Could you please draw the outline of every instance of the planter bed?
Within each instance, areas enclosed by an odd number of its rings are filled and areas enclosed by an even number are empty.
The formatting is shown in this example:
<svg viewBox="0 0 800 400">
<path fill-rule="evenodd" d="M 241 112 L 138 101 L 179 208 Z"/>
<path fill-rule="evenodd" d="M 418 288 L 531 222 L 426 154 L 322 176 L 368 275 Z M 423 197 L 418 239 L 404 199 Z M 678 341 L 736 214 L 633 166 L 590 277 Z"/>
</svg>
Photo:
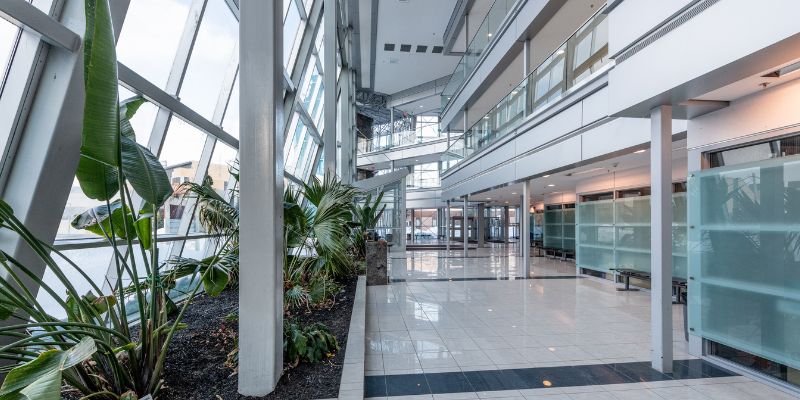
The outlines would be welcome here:
<svg viewBox="0 0 800 400">
<path fill-rule="evenodd" d="M 204 399 L 223 400 L 251 398 L 239 396 L 237 392 L 237 377 L 232 365 L 226 363 L 229 353 L 233 350 L 238 330 L 238 322 L 229 316 L 238 311 L 238 293 L 235 289 L 226 291 L 216 297 L 198 296 L 188 310 L 183 321 L 189 326 L 176 334 L 169 351 L 165 368 L 165 386 L 158 399 Z M 258 399 L 322 399 L 338 397 L 340 381 L 355 293 L 357 278 L 353 277 L 345 283 L 343 291 L 335 296 L 335 302 L 330 308 L 303 312 L 294 312 L 290 319 L 304 325 L 317 322 L 325 324 L 337 338 L 341 348 L 333 358 L 318 364 L 301 363 L 297 367 L 285 370 L 275 391 L 269 395 Z"/>
</svg>

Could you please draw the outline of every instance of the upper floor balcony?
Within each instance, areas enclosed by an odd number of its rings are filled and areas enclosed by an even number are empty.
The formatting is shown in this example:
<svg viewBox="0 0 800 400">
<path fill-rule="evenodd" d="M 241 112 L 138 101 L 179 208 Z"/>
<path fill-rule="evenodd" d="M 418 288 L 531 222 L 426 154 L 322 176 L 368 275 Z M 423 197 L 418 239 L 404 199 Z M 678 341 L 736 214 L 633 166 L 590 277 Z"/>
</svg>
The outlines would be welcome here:
<svg viewBox="0 0 800 400">
<path fill-rule="evenodd" d="M 492 6 L 475 32 L 469 32 L 468 34 L 473 36 L 456 68 L 444 88 L 441 95 L 441 109 L 444 110 L 453 96 L 464 83 L 468 77 L 476 67 L 481 56 L 495 37 L 498 29 L 509 14 L 510 14 L 518 0 L 495 0 Z"/>
<path fill-rule="evenodd" d="M 489 146 L 513 131 L 525 121 L 545 111 L 558 101 L 590 80 L 589 78 L 606 72 L 610 67 L 608 56 L 608 20 L 603 6 L 585 22 L 537 67 L 458 139 L 452 142 L 441 158 L 443 171 L 451 168 L 464 159 Z"/>
</svg>

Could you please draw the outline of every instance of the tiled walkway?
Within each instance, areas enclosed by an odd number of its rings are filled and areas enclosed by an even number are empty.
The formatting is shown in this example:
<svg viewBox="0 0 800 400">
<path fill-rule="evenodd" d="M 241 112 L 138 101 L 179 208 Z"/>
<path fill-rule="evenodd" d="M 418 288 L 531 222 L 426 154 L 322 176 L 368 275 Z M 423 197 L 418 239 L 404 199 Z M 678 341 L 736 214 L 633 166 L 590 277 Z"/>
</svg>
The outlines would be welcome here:
<svg viewBox="0 0 800 400">
<path fill-rule="evenodd" d="M 794 398 L 748 378 L 729 373 L 688 355 L 683 332 L 682 305 L 674 308 L 674 351 L 677 362 L 674 375 L 666 376 L 649 369 L 649 292 L 617 292 L 611 282 L 576 275 L 573 263 L 535 258 L 532 265 L 533 279 L 518 279 L 519 259 L 501 246 L 474 251 L 466 258 L 457 250 L 448 258 L 438 251 L 409 252 L 408 258 L 397 255 L 390 262 L 392 285 L 368 287 L 365 397 L 414 395 L 418 398 L 441 398 L 614 399 L 781 399 Z"/>
</svg>

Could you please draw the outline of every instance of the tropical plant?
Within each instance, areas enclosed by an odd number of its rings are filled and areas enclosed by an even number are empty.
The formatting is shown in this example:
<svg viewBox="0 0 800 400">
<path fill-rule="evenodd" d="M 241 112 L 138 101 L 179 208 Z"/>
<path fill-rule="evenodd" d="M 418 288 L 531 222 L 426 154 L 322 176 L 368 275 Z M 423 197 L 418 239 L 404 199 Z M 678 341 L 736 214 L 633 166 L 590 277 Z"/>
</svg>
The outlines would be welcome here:
<svg viewBox="0 0 800 400">
<path fill-rule="evenodd" d="M 284 340 L 283 344 L 285 360 L 290 366 L 295 366 L 302 361 L 316 363 L 332 357 L 334 353 L 340 349 L 339 343 L 336 338 L 326 326 L 320 323 L 315 323 L 302 327 L 296 323 L 289 323 L 284 325 Z"/>
<path fill-rule="evenodd" d="M 356 192 L 354 188 L 344 184 L 334 176 L 325 176 L 322 181 L 312 175 L 311 183 L 305 184 L 298 192 L 289 187 L 284 194 L 284 238 L 286 247 L 284 255 L 284 282 L 285 303 L 289 308 L 321 303 L 340 290 L 340 286 L 333 280 L 353 273 L 355 264 L 347 252 L 351 244 L 351 231 L 354 226 L 350 205 Z"/>
<path fill-rule="evenodd" d="M 59 399 L 62 381 L 84 395 L 96 399 L 134 399 L 157 394 L 162 384 L 162 374 L 169 345 L 175 332 L 183 327 L 181 320 L 192 298 L 202 285 L 194 285 L 182 306 L 171 319 L 167 314 L 174 305 L 170 300 L 170 286 L 164 284 L 162 267 L 159 263 L 157 246 L 158 210 L 173 194 L 173 188 L 159 160 L 146 148 L 137 143 L 130 120 L 144 101 L 140 96 L 119 103 L 115 43 L 108 0 L 86 0 L 86 32 L 84 38 L 84 62 L 85 104 L 81 150 L 76 176 L 85 195 L 104 203 L 75 217 L 73 226 L 98 234 L 107 240 L 113 253 L 114 281 L 109 281 L 111 291 L 103 291 L 81 267 L 50 245 L 36 238 L 15 215 L 7 203 L 0 201 L 0 228 L 20 238 L 41 262 L 26 266 L 8 253 L 0 252 L 0 261 L 6 277 L 0 280 L 0 318 L 14 322 L 0 329 L 0 359 L 17 363 L 0 369 L 8 374 L 0 390 L 0 399 Z M 66 318 L 61 320 L 48 312 L 26 283 L 31 283 L 56 301 Z M 227 277 L 207 269 L 200 279 L 217 288 Z M 57 280 L 57 286 L 48 284 L 37 274 L 43 264 Z M 88 293 L 77 292 L 77 281 L 90 288 Z M 62 285 L 66 291 L 66 299 L 55 289 Z M 125 290 L 129 282 L 133 290 Z"/>
<path fill-rule="evenodd" d="M 367 194 L 363 204 L 355 203 L 352 206 L 352 212 L 358 225 L 354 230 L 353 241 L 356 255 L 362 260 L 366 254 L 366 235 L 373 232 L 385 210 L 386 204 L 381 205 L 381 203 L 385 192 L 380 192 L 373 203 L 371 193 Z"/>
</svg>

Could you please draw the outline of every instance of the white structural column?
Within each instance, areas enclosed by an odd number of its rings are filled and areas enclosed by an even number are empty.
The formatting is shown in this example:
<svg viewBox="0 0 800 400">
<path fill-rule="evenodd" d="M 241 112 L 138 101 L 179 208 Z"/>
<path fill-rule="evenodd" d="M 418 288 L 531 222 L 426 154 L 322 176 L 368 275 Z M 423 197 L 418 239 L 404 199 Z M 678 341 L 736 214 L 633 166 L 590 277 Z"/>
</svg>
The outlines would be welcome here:
<svg viewBox="0 0 800 400">
<path fill-rule="evenodd" d="M 352 183 L 355 170 L 354 166 L 355 142 L 355 133 L 353 130 L 353 122 L 350 111 L 351 107 L 350 97 L 351 98 L 350 90 L 353 73 L 348 67 L 342 68 L 340 79 L 340 88 L 341 114 L 340 118 L 341 146 L 338 150 L 340 154 L 339 158 L 340 162 L 339 169 L 339 175 L 344 183 L 348 184 Z"/>
<path fill-rule="evenodd" d="M 483 203 L 477 206 L 476 220 L 477 244 L 478 248 L 484 247 L 484 239 L 486 226 L 485 225 L 485 217 L 484 219 L 485 207 Z"/>
<path fill-rule="evenodd" d="M 338 0 L 324 0 L 323 8 L 324 20 L 324 45 L 323 68 L 325 72 L 323 76 L 324 86 L 324 122 L 323 141 L 324 173 L 332 175 L 336 173 L 336 155 L 337 151 L 336 140 L 337 87 L 336 60 L 337 49 L 336 42 L 337 33 L 336 29 L 338 18 L 337 8 Z"/>
<path fill-rule="evenodd" d="M 672 162 L 672 111 L 671 106 L 662 106 L 651 110 L 651 285 L 651 313 L 652 367 L 661 372 L 667 373 L 672 372 L 673 355 L 672 340 L 672 216 L 671 192 Z"/>
<path fill-rule="evenodd" d="M 509 225 L 509 206 L 505 206 L 503 207 L 502 216 L 502 235 L 501 237 L 503 242 L 506 243 L 508 242 L 508 238 L 509 234 L 508 235 Z"/>
<path fill-rule="evenodd" d="M 469 236 L 468 219 L 468 209 L 469 195 L 465 195 L 463 205 L 463 212 L 462 228 L 462 233 L 464 257 L 468 255 Z"/>
<path fill-rule="evenodd" d="M 530 275 L 530 224 L 529 211 L 531 206 L 532 186 L 532 181 L 524 181 L 520 205 L 520 212 L 518 217 L 519 221 L 520 239 L 520 254 L 522 258 L 522 271 L 526 277 Z"/>
<path fill-rule="evenodd" d="M 449 257 L 450 245 L 450 241 L 451 239 L 450 235 L 451 223 L 450 200 L 446 200 L 445 221 L 445 228 L 446 250 Z"/>
<path fill-rule="evenodd" d="M 239 393 L 250 396 L 263 396 L 273 391 L 281 375 L 283 367 L 283 290 L 283 152 L 284 146 L 283 123 L 283 80 L 282 49 L 283 43 L 282 2 L 267 2 L 260 0 L 241 0 L 240 44 L 240 214 L 239 345 L 239 364 L 238 383 Z"/>
<path fill-rule="evenodd" d="M 410 211 L 411 225 L 411 241 L 413 244 L 416 240 L 415 239 L 416 234 L 415 215 L 415 209 L 412 208 Z"/>
</svg>

